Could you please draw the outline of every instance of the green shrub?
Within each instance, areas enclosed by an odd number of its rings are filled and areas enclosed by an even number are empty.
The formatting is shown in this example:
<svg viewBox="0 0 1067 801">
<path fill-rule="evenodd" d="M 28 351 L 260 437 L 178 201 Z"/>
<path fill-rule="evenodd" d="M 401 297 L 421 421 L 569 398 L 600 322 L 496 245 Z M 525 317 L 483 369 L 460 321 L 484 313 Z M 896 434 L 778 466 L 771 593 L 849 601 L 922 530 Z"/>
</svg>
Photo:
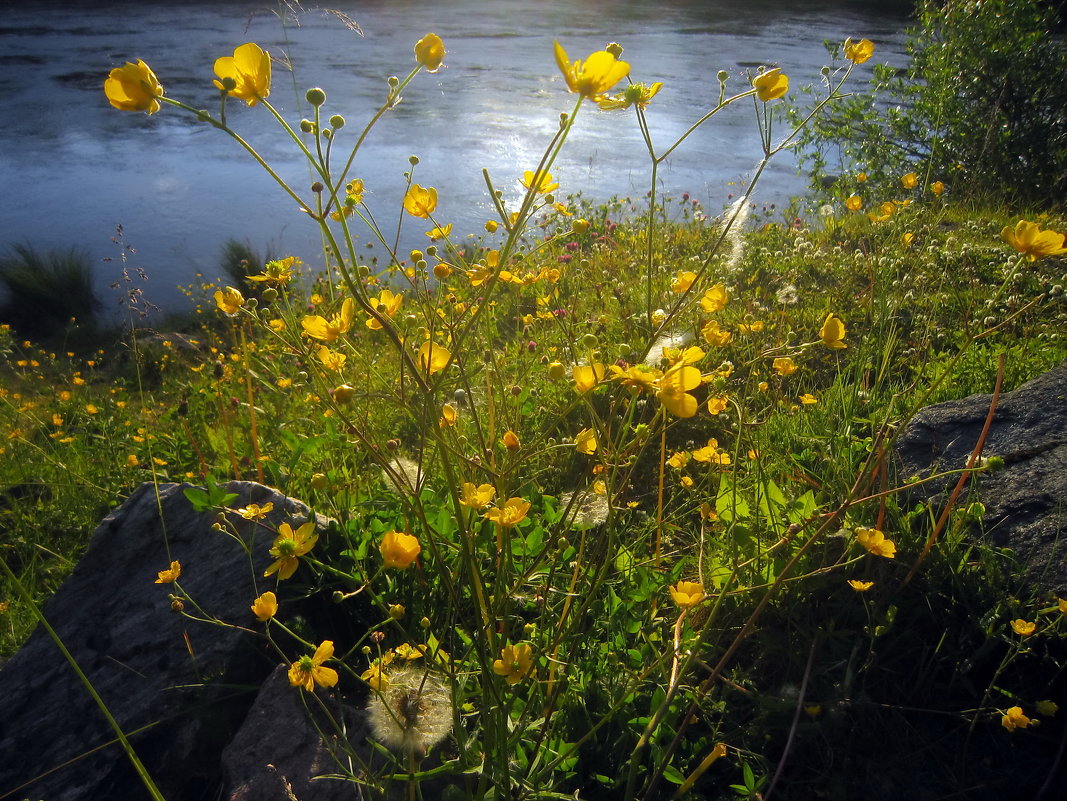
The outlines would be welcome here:
<svg viewBox="0 0 1067 801">
<path fill-rule="evenodd" d="M 27 244 L 19 244 L 12 247 L 13 253 L 0 259 L 0 282 L 6 293 L 0 312 L 0 320 L 9 323 L 23 336 L 35 338 L 48 337 L 64 329 L 75 320 L 84 327 L 94 327 L 100 303 L 93 289 L 90 258 L 87 253 L 76 249 L 42 252 Z"/>
<path fill-rule="evenodd" d="M 1052 35 L 1061 22 L 1057 11 L 1043 0 L 919 0 L 916 11 L 918 26 L 909 32 L 907 51 L 911 60 L 905 71 L 878 64 L 874 69 L 870 92 L 858 93 L 836 104 L 831 113 L 821 116 L 803 133 L 801 146 L 815 189 L 832 185 L 834 176 L 865 172 L 872 185 L 893 183 L 902 175 L 917 170 L 923 185 L 943 180 L 955 197 L 1028 206 L 1062 206 L 1067 188 L 1067 87 L 1061 77 L 1067 74 L 1067 54 L 1062 41 Z M 833 54 L 840 46 L 827 44 Z"/>
</svg>

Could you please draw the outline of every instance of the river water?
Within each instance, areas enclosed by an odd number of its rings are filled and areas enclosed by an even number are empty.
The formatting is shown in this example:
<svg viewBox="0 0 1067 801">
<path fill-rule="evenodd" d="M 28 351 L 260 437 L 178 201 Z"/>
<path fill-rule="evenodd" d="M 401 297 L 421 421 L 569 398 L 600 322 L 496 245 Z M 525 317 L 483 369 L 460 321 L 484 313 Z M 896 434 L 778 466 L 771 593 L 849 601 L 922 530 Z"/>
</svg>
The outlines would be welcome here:
<svg viewBox="0 0 1067 801">
<path fill-rule="evenodd" d="M 618 40 L 636 81 L 665 83 L 648 112 L 653 141 L 663 149 L 706 111 L 717 96 L 716 71 L 729 71 L 728 90 L 741 91 L 757 64 L 777 65 L 791 77 L 790 94 L 819 81 L 826 41 L 867 36 L 877 44 L 876 61 L 902 65 L 906 9 L 899 3 L 744 0 L 626 0 L 457 0 L 450 2 L 335 0 L 330 4 L 359 24 L 362 35 L 307 3 L 295 17 L 269 4 L 242 2 L 24 2 L 0 11 L 0 108 L 5 113 L 0 148 L 0 246 L 26 241 L 41 248 L 83 248 L 92 256 L 102 296 L 110 306 L 118 297 L 106 287 L 119 277 L 119 248 L 112 240 L 120 223 L 135 254 L 130 262 L 146 271 L 146 298 L 169 310 L 189 303 L 177 288 L 200 274 L 216 277 L 222 243 L 231 236 L 278 255 L 297 255 L 312 266 L 321 265 L 316 228 L 266 174 L 227 136 L 169 105 L 153 117 L 111 109 L 101 89 L 108 70 L 129 60 L 145 59 L 170 96 L 198 107 L 217 108 L 212 62 L 248 40 L 291 60 L 292 74 L 275 63 L 271 101 L 294 126 L 308 111 L 303 90 L 318 85 L 327 91 L 326 115 L 342 113 L 348 122 L 336 145 L 343 153 L 384 98 L 388 75 L 405 75 L 414 64 L 412 46 L 429 30 L 441 35 L 448 50 L 444 69 L 416 77 L 399 105 L 373 129 L 353 169 L 368 187 L 367 201 L 386 230 L 395 230 L 409 155 L 420 157 L 414 180 L 439 189 L 438 221 L 455 223 L 455 233 L 480 232 L 492 209 L 480 170 L 487 167 L 506 199 L 518 198 L 521 171 L 534 168 L 562 113 L 574 105 L 553 60 L 552 39 L 559 39 L 574 60 Z M 649 186 L 648 158 L 632 112 L 601 112 L 587 103 L 553 172 L 564 193 L 580 190 L 593 200 L 619 196 L 643 197 Z M 729 108 L 689 139 L 660 169 L 661 192 L 688 193 L 714 215 L 750 174 L 760 155 L 751 103 Z M 228 107 L 229 122 L 301 192 L 311 182 L 306 165 L 265 109 L 233 102 Z M 755 199 L 781 206 L 805 187 L 788 152 L 763 174 Z M 426 244 L 424 221 L 405 219 L 403 248 Z M 873 60 L 856 71 L 868 77 Z"/>
</svg>

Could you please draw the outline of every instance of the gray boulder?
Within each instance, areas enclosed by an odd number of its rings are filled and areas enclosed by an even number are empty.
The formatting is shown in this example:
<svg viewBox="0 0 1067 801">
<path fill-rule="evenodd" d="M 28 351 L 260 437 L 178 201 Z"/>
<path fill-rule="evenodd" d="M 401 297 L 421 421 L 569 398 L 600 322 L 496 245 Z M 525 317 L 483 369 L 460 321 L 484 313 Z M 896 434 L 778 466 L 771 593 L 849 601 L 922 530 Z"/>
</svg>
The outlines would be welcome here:
<svg viewBox="0 0 1067 801">
<path fill-rule="evenodd" d="M 74 571 L 43 612 L 105 701 L 168 801 L 216 798 L 222 781 L 220 755 L 252 705 L 256 689 L 282 660 L 249 630 L 258 627 L 249 605 L 257 593 L 273 586 L 261 576 L 270 559 L 271 531 L 234 515 L 230 517 L 253 545 L 251 560 L 237 540 L 212 528 L 216 514 L 196 511 L 182 493 L 189 485 L 160 485 L 158 501 L 154 487 L 145 483 L 101 523 Z M 46 632 L 39 628 L 0 671 L 0 798 L 60 801 L 119 799 L 126 801 L 149 798 L 104 717 Z M 226 490 L 239 494 L 232 507 L 273 502 L 274 509 L 264 522 L 272 529 L 284 521 L 307 520 L 308 507 L 266 487 L 248 482 L 232 482 Z M 154 583 L 158 571 L 166 569 L 173 558 L 182 564 L 181 585 L 206 613 L 233 626 L 190 620 L 171 610 L 172 585 Z M 198 614 L 188 602 L 185 611 Z"/>
<path fill-rule="evenodd" d="M 1040 587 L 1067 597 L 1067 362 L 1001 396 L 983 450 L 984 457 L 1001 456 L 1005 469 L 973 475 L 961 501 L 974 489 L 986 509 L 982 525 L 985 534 L 996 545 L 1013 549 L 1031 581 Z M 904 428 L 895 442 L 900 478 L 925 477 L 939 471 L 964 467 L 980 436 L 993 398 L 989 395 L 976 395 L 922 409 Z M 940 508 L 958 481 L 958 474 L 917 485 L 911 492 L 912 499 L 927 501 Z"/>
</svg>

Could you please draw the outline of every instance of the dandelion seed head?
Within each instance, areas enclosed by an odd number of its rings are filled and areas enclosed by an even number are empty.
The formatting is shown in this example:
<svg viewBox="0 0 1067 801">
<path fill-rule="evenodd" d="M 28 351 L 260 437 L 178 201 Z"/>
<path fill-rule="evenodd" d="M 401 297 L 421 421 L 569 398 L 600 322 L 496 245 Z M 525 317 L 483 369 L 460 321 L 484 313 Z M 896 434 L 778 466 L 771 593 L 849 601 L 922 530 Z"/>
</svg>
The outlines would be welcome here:
<svg viewBox="0 0 1067 801">
<path fill-rule="evenodd" d="M 591 491 L 573 491 L 564 493 L 560 497 L 560 504 L 567 511 L 565 521 L 572 527 L 578 529 L 588 529 L 604 523 L 607 519 L 610 509 L 610 502 L 606 493 L 601 495 Z"/>
<path fill-rule="evenodd" d="M 402 494 L 417 494 L 421 488 L 425 476 L 418 463 L 406 457 L 400 456 L 389 461 L 388 469 L 383 469 L 382 474 L 387 484 Z"/>
<path fill-rule="evenodd" d="M 451 691 L 440 674 L 413 667 L 405 667 L 389 673 L 385 691 L 371 694 L 367 707 L 367 715 L 374 737 L 389 748 L 409 753 L 423 754 L 446 737 L 452 729 L 453 717 Z"/>
</svg>

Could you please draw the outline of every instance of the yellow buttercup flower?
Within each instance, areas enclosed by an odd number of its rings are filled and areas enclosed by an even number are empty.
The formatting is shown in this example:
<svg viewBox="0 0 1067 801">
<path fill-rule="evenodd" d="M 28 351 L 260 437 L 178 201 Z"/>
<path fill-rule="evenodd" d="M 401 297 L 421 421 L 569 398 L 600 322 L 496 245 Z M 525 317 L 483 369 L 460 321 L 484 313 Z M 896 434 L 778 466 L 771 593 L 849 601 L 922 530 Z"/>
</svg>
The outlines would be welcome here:
<svg viewBox="0 0 1067 801">
<path fill-rule="evenodd" d="M 321 666 L 325 662 L 333 657 L 334 645 L 332 641 L 326 640 L 318 646 L 313 656 L 302 656 L 297 661 L 293 662 L 288 672 L 288 677 L 292 686 L 301 687 L 309 692 L 313 691 L 316 684 L 325 688 L 333 687 L 338 682 L 338 674 L 334 669 Z"/>
<path fill-rule="evenodd" d="M 233 316 L 237 314 L 239 309 L 244 305 L 245 300 L 240 291 L 235 288 L 228 286 L 221 290 L 217 290 L 214 294 L 214 298 L 218 308 L 227 315 Z"/>
<path fill-rule="evenodd" d="M 913 189 L 917 184 L 917 174 L 913 171 L 901 176 L 900 181 L 904 189 Z"/>
<path fill-rule="evenodd" d="M 514 431 L 509 429 L 502 435 L 502 442 L 507 450 L 512 451 L 518 450 L 522 445 L 518 436 Z"/>
<path fill-rule="evenodd" d="M 697 410 L 697 402 L 695 397 L 688 392 L 701 385 L 701 375 L 700 370 L 687 364 L 683 361 L 668 369 L 657 383 L 657 396 L 665 408 L 672 414 L 681 418 L 693 417 Z"/>
<path fill-rule="evenodd" d="M 675 294 L 682 294 L 689 290 L 696 279 L 696 273 L 692 271 L 681 271 L 674 276 L 671 281 L 671 291 Z"/>
<path fill-rule="evenodd" d="M 854 580 L 848 580 L 848 585 L 858 592 L 866 592 L 874 586 L 874 582 L 870 581 Z"/>
<path fill-rule="evenodd" d="M 170 563 L 169 569 L 157 572 L 158 577 L 154 583 L 160 584 L 171 583 L 175 582 L 181 575 L 182 569 L 180 562 L 175 560 Z"/>
<path fill-rule="evenodd" d="M 495 496 L 496 490 L 491 484 L 487 484 L 475 485 L 469 482 L 464 482 L 462 486 L 462 493 L 459 500 L 460 504 L 470 508 L 479 509 L 483 508 L 489 504 Z"/>
<path fill-rule="evenodd" d="M 275 592 L 269 591 L 262 594 L 255 599 L 251 607 L 253 613 L 259 622 L 265 622 L 274 617 L 279 608 Z"/>
<path fill-rule="evenodd" d="M 1041 231 L 1039 224 L 1020 219 L 1015 227 L 1007 226 L 1002 229 L 1001 237 L 1030 261 L 1034 261 L 1045 256 L 1067 254 L 1067 247 L 1064 247 L 1065 235 L 1052 230 Z"/>
<path fill-rule="evenodd" d="M 274 508 L 272 501 L 262 505 L 251 502 L 248 506 L 237 509 L 236 512 L 243 518 L 247 520 L 257 520 L 265 518 Z"/>
<path fill-rule="evenodd" d="M 732 333 L 728 331 L 722 330 L 719 324 L 716 320 L 709 320 L 701 329 L 701 333 L 705 340 L 711 345 L 717 347 L 722 347 L 729 343 L 732 339 Z"/>
<path fill-rule="evenodd" d="M 346 355 L 342 353 L 334 351 L 325 345 L 321 345 L 316 352 L 317 357 L 325 369 L 333 371 L 340 371 L 343 367 L 347 359 Z"/>
<path fill-rule="evenodd" d="M 423 188 L 418 184 L 412 184 L 405 195 L 403 202 L 404 209 L 413 216 L 424 218 L 429 218 L 436 208 L 438 199 L 437 190 L 432 187 Z"/>
<path fill-rule="evenodd" d="M 512 497 L 501 507 L 494 508 L 484 513 L 483 517 L 505 528 L 513 527 L 526 518 L 531 502 L 518 497 Z"/>
<path fill-rule="evenodd" d="M 280 580 L 287 580 L 295 573 L 299 564 L 299 557 L 307 554 L 317 543 L 318 535 L 314 521 L 310 521 L 303 524 L 294 532 L 289 523 L 283 523 L 279 526 L 277 535 L 269 551 L 270 555 L 275 557 L 275 561 L 264 571 L 264 576 L 269 576 L 277 573 Z"/>
<path fill-rule="evenodd" d="M 609 90 L 629 74 L 630 66 L 627 62 L 619 61 L 615 55 L 606 51 L 598 51 L 591 54 L 584 62 L 580 60 L 570 62 L 566 52 L 557 40 L 554 44 L 554 52 L 557 65 L 564 77 L 570 92 L 579 94 L 585 98 L 593 98 Z"/>
<path fill-rule="evenodd" d="M 533 171 L 526 170 L 523 174 L 520 184 L 525 188 L 532 189 L 539 194 L 546 194 L 559 188 L 559 184 L 555 182 L 552 175 L 547 172 L 535 174 Z"/>
<path fill-rule="evenodd" d="M 862 199 L 857 195 L 853 195 L 846 199 L 845 204 L 846 208 L 850 211 L 855 212 L 861 209 L 863 205 Z"/>
<path fill-rule="evenodd" d="M 369 301 L 371 306 L 383 316 L 392 319 L 401 307 L 403 301 L 403 297 L 402 293 L 394 293 L 387 289 L 383 289 L 377 298 L 370 298 Z M 372 330 L 381 330 L 382 324 L 374 317 L 368 317 L 365 323 L 368 328 Z"/>
<path fill-rule="evenodd" d="M 756 95 L 758 99 L 765 102 L 782 97 L 787 93 L 789 82 L 788 77 L 780 72 L 778 67 L 764 72 L 753 79 L 752 84 L 756 91 Z"/>
<path fill-rule="evenodd" d="M 1006 711 L 1002 718 L 1002 726 L 1009 731 L 1013 731 L 1017 728 L 1026 728 L 1032 724 L 1032 720 L 1024 714 L 1022 708 L 1018 706 L 1013 706 Z"/>
<path fill-rule="evenodd" d="M 129 62 L 122 66 L 112 69 L 104 83 L 104 92 L 111 105 L 118 109 L 128 111 L 143 111 L 149 114 L 155 114 L 162 107 L 158 99 L 163 96 L 164 90 L 151 69 L 141 59 L 136 64 Z"/>
<path fill-rule="evenodd" d="M 447 52 L 440 37 L 434 33 L 429 33 L 417 42 L 414 47 L 414 51 L 417 61 L 430 73 L 436 72 L 440 67 Z"/>
<path fill-rule="evenodd" d="M 672 599 L 681 609 L 689 609 L 701 602 L 705 596 L 703 587 L 699 582 L 685 581 L 679 581 L 674 585 L 668 587 Z"/>
<path fill-rule="evenodd" d="M 1035 622 L 1027 621 L 1023 619 L 1015 619 L 1010 622 L 1010 626 L 1015 633 L 1023 637 L 1031 636 L 1035 632 L 1037 627 Z"/>
<path fill-rule="evenodd" d="M 232 57 L 221 57 L 215 61 L 214 70 L 219 79 L 213 82 L 216 87 L 239 99 L 244 100 L 248 106 L 253 106 L 270 95 L 271 71 L 271 60 L 268 52 L 253 43 L 247 43 L 236 48 Z"/>
<path fill-rule="evenodd" d="M 600 363 L 595 363 L 591 365 L 575 365 L 572 370 L 572 376 L 575 382 L 576 389 L 579 393 L 583 394 L 591 390 L 599 383 L 604 380 L 606 373 L 606 369 L 604 365 Z"/>
<path fill-rule="evenodd" d="M 450 351 L 441 345 L 427 341 L 420 348 L 417 354 L 417 363 L 422 370 L 428 374 L 433 374 L 442 370 L 446 367 L 451 357 Z"/>
<path fill-rule="evenodd" d="M 691 455 L 694 461 L 704 463 L 726 466 L 731 464 L 732 460 L 728 452 L 720 450 L 718 446 L 718 442 L 716 438 L 709 438 L 706 446 L 692 451 Z"/>
<path fill-rule="evenodd" d="M 302 262 L 295 255 L 282 259 L 269 261 L 264 266 L 264 273 L 256 275 L 248 276 L 248 280 L 255 282 L 264 282 L 269 284 L 286 285 L 292 280 L 294 267 L 300 266 Z"/>
<path fill-rule="evenodd" d="M 344 299 L 339 313 L 327 319 L 319 315 L 311 315 L 303 317 L 301 324 L 306 334 L 315 339 L 326 342 L 333 342 L 352 328 L 355 306 L 354 300 L 350 297 Z"/>
<path fill-rule="evenodd" d="M 500 658 L 494 661 L 493 666 L 494 673 L 505 678 L 506 682 L 510 685 L 516 684 L 528 676 L 533 669 L 532 654 L 532 647 L 525 642 L 514 646 L 510 645 L 502 647 Z"/>
<path fill-rule="evenodd" d="M 639 83 L 630 84 L 622 93 L 611 96 L 600 96 L 593 98 L 601 110 L 612 110 L 625 109 L 635 106 L 644 110 L 663 86 L 662 82 L 656 82 L 650 85 Z"/>
<path fill-rule="evenodd" d="M 820 339 L 824 345 L 833 349 L 843 349 L 847 347 L 843 340 L 846 334 L 846 329 L 843 321 L 838 318 L 833 314 L 829 314 L 825 320 L 819 332 Z"/>
<path fill-rule="evenodd" d="M 798 399 L 802 404 L 809 405 L 817 404 L 818 400 L 815 396 L 809 393 L 801 394 Z"/>
<path fill-rule="evenodd" d="M 944 183 L 940 181 L 936 181 L 930 184 L 930 190 L 935 196 L 940 197 L 944 191 L 945 187 Z"/>
<path fill-rule="evenodd" d="M 857 527 L 855 531 L 857 540 L 861 545 L 873 555 L 880 556 L 887 558 L 895 558 L 896 548 L 895 544 L 890 540 L 885 537 L 884 533 L 877 529 Z"/>
<path fill-rule="evenodd" d="M 714 313 L 723 309 L 729 303 L 729 296 L 725 287 L 721 283 L 713 286 L 706 290 L 700 301 L 700 305 L 702 310 L 707 313 Z"/>
<path fill-rule="evenodd" d="M 873 43 L 867 39 L 862 39 L 857 42 L 847 38 L 844 45 L 844 52 L 845 58 L 858 65 L 864 63 L 872 57 L 875 47 Z"/>
<path fill-rule="evenodd" d="M 597 450 L 598 444 L 597 438 L 593 429 L 589 428 L 584 428 L 575 436 L 575 445 L 577 452 L 587 455 L 592 455 Z"/>
<path fill-rule="evenodd" d="M 458 409 L 453 403 L 447 403 L 442 406 L 442 414 L 438 425 L 442 428 L 454 427 L 458 421 Z"/>
<path fill-rule="evenodd" d="M 412 564 L 421 551 L 421 546 L 417 538 L 413 535 L 401 532 L 390 531 L 385 534 L 379 547 L 385 567 L 401 569 L 406 569 Z"/>
<path fill-rule="evenodd" d="M 791 357 L 779 357 L 772 360 L 772 367 L 780 376 L 787 376 L 796 372 L 798 368 Z"/>
</svg>

